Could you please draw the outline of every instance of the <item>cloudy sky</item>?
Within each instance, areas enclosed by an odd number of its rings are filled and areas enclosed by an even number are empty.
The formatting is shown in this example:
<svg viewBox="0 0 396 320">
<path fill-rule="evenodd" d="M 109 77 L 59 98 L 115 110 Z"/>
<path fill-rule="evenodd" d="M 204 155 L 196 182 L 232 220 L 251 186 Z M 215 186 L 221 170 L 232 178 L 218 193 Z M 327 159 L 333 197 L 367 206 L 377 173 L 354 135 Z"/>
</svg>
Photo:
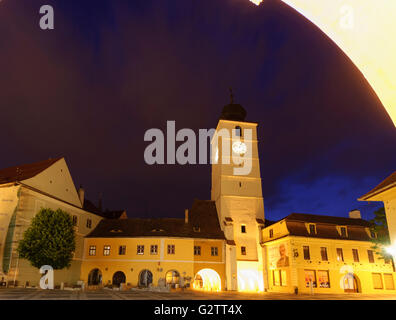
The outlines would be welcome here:
<svg viewBox="0 0 396 320">
<path fill-rule="evenodd" d="M 145 131 L 151 128 L 166 128 L 166 120 L 176 120 L 176 129 L 187 128 L 214 128 L 224 105 L 229 103 L 228 87 L 234 88 L 235 100 L 247 109 L 247 120 L 259 123 L 259 146 L 265 213 L 267 218 L 275 220 L 294 212 L 300 212 L 344 216 L 352 209 L 359 208 L 367 219 L 378 204 L 369 205 L 355 200 L 396 169 L 396 130 L 376 95 L 362 75 L 345 55 L 325 35 L 306 19 L 278 0 L 267 0 L 258 8 L 247 0 L 223 0 L 45 1 L 55 9 L 55 30 L 44 31 L 39 28 L 39 9 L 44 3 L 38 0 L 20 1 L 2 0 L 0 4 L 0 67 L 1 149 L 0 168 L 63 156 L 70 167 L 76 186 L 83 185 L 87 197 L 96 203 L 99 193 L 103 193 L 105 207 L 112 209 L 127 209 L 129 217 L 183 217 L 184 209 L 190 207 L 194 198 L 210 199 L 210 165 L 182 165 L 149 166 L 144 161 L 144 151 L 148 143 L 143 140 Z"/>
</svg>

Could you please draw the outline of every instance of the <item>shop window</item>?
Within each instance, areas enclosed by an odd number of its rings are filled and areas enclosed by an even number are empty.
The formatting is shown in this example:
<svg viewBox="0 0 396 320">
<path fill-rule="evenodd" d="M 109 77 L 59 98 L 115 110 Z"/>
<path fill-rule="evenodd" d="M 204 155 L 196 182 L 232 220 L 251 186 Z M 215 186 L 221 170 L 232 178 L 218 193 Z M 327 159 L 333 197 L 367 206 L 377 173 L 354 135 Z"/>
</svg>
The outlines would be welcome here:
<svg viewBox="0 0 396 320">
<path fill-rule="evenodd" d="M 322 288 L 330 288 L 329 273 L 328 271 L 324 270 L 319 270 L 317 271 L 318 277 L 319 287 Z"/>
<path fill-rule="evenodd" d="M 313 289 L 317 287 L 316 276 L 315 270 L 304 270 L 305 278 L 306 287 L 309 288 L 310 288 L 312 284 Z"/>
<path fill-rule="evenodd" d="M 383 286 L 381 273 L 372 273 L 373 285 L 374 289 L 383 289 Z"/>
<path fill-rule="evenodd" d="M 279 270 L 274 270 L 272 271 L 273 277 L 273 285 L 276 286 L 287 286 L 287 274 L 286 270 L 285 270 L 277 269 Z"/>
<path fill-rule="evenodd" d="M 393 290 L 395 289 L 394 285 L 394 281 L 393 276 L 391 273 L 384 273 L 384 277 L 385 287 L 387 290 Z"/>
</svg>

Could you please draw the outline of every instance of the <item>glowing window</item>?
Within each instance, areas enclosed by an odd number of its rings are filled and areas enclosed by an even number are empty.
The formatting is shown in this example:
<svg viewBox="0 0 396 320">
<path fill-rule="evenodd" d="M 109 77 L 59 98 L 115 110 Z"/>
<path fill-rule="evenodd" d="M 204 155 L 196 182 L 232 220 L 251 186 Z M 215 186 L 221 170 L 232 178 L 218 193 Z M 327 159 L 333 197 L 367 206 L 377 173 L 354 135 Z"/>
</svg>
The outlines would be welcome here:
<svg viewBox="0 0 396 320">
<path fill-rule="evenodd" d="M 110 247 L 111 249 L 110 245 L 105 245 L 103 251 L 103 255 L 105 256 L 109 256 L 110 254 Z"/>
<path fill-rule="evenodd" d="M 92 246 L 90 246 L 89 249 L 89 256 L 95 256 L 96 254 L 96 246 L 94 245 Z"/>
</svg>

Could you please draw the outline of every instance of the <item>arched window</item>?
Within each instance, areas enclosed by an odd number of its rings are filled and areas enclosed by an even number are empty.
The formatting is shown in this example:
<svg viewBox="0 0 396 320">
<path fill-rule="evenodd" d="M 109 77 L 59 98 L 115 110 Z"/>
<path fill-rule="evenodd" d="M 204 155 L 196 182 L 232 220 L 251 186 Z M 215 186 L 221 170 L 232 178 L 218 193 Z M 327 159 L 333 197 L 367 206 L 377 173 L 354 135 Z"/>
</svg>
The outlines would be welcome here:
<svg viewBox="0 0 396 320">
<path fill-rule="evenodd" d="M 235 135 L 239 137 L 242 137 L 242 128 L 240 126 L 236 126 L 235 129 Z"/>
</svg>

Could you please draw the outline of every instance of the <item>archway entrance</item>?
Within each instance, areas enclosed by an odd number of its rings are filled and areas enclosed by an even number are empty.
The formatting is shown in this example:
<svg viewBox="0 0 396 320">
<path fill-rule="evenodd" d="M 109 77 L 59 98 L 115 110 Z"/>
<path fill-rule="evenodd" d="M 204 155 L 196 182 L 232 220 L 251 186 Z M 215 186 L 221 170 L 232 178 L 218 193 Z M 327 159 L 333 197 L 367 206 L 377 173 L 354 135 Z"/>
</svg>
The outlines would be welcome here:
<svg viewBox="0 0 396 320">
<path fill-rule="evenodd" d="M 221 279 L 219 275 L 215 270 L 211 269 L 201 269 L 196 275 L 194 279 L 193 286 L 194 289 L 208 291 L 221 291 Z"/>
<path fill-rule="evenodd" d="M 176 286 L 176 284 L 179 284 L 180 280 L 180 275 L 178 271 L 174 270 L 171 270 L 166 273 L 166 284 L 173 288 L 177 287 Z"/>
<path fill-rule="evenodd" d="M 100 285 L 102 282 L 102 275 L 101 271 L 97 268 L 96 268 L 92 270 L 91 270 L 88 276 L 88 285 Z"/>
<path fill-rule="evenodd" d="M 126 278 L 125 274 L 121 271 L 116 271 L 113 276 L 112 283 L 113 285 L 119 287 L 121 283 L 125 283 L 126 282 Z"/>
<path fill-rule="evenodd" d="M 142 287 L 148 287 L 153 281 L 153 277 L 152 272 L 146 269 L 145 269 L 141 271 L 139 275 L 139 286 Z"/>
<path fill-rule="evenodd" d="M 358 293 L 360 292 L 359 280 L 356 275 L 350 274 L 349 274 L 343 278 L 344 283 L 344 292 L 347 293 Z"/>
</svg>

